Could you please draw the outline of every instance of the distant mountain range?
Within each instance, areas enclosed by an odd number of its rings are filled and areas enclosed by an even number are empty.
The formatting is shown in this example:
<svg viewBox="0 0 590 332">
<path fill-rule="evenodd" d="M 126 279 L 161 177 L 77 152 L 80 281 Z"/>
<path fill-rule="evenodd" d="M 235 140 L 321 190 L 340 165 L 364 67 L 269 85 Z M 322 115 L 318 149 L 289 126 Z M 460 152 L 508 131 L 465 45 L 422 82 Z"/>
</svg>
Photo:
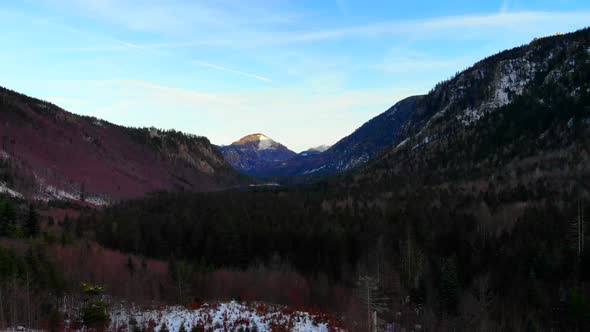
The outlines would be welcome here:
<svg viewBox="0 0 590 332">
<path fill-rule="evenodd" d="M 229 163 L 238 169 L 245 173 L 262 177 L 282 178 L 291 177 L 317 177 L 335 174 L 354 169 L 365 164 L 374 157 L 383 152 L 398 141 L 402 128 L 416 108 L 417 102 L 423 96 L 414 96 L 402 100 L 383 113 L 372 119 L 359 128 L 350 135 L 342 139 L 332 146 L 323 146 L 309 149 L 298 154 L 271 140 L 275 148 L 270 150 L 260 149 L 260 141 L 258 137 L 265 135 L 257 134 L 247 136 L 229 146 L 220 148 Z"/>
<path fill-rule="evenodd" d="M 421 99 L 421 95 L 402 100 L 387 111 L 369 121 L 352 133 L 321 153 L 313 153 L 303 154 L 280 163 L 275 163 L 266 169 L 260 170 L 258 174 L 270 177 L 288 177 L 311 176 L 315 177 L 329 175 L 351 170 L 362 165 L 397 142 L 403 126 L 415 109 L 417 101 Z"/>
<path fill-rule="evenodd" d="M 304 156 L 304 157 L 317 155 L 322 153 L 329 149 L 331 147 L 327 145 L 320 145 L 320 146 L 308 149 L 299 153 L 299 156 Z"/>
</svg>

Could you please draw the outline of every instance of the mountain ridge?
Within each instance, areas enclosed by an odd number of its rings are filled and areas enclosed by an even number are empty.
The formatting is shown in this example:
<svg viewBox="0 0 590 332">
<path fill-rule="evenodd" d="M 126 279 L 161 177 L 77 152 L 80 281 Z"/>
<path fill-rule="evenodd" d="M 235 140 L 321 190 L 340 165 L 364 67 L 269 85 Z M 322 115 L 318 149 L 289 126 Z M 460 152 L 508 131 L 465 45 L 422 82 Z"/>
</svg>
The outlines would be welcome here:
<svg viewBox="0 0 590 332">
<path fill-rule="evenodd" d="M 428 172 L 428 181 L 469 181 L 487 173 L 498 179 L 509 179 L 518 183 L 517 174 L 535 174 L 535 178 L 558 176 L 560 180 L 545 181 L 541 186 L 546 186 L 553 181 L 572 181 L 577 176 L 583 179 L 587 161 L 587 134 L 590 130 L 590 27 L 572 33 L 536 39 L 529 43 L 485 58 L 446 81 L 439 83 L 421 100 L 400 134 L 403 140 L 370 163 L 367 168 L 354 174 L 360 182 L 372 183 L 372 178 L 390 179 L 421 179 L 415 175 Z M 569 165 L 580 165 L 569 172 L 563 171 L 564 160 Z"/>
<path fill-rule="evenodd" d="M 97 205 L 104 205 L 119 199 L 139 197 L 151 191 L 171 190 L 210 191 L 236 185 L 244 181 L 225 161 L 219 151 L 213 147 L 207 138 L 173 131 L 164 131 L 153 128 L 129 128 L 113 124 L 93 117 L 81 116 L 68 112 L 53 104 L 6 89 L 0 88 L 0 125 L 2 129 L 0 136 L 0 182 L 12 190 L 26 196 L 44 200 L 59 199 L 88 202 Z"/>
</svg>

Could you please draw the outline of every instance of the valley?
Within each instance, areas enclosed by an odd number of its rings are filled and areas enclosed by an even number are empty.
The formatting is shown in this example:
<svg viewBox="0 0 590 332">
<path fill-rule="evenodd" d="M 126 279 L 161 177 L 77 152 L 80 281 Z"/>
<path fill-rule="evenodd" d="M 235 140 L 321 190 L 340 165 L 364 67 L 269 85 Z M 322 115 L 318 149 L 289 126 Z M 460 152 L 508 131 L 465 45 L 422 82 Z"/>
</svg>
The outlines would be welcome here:
<svg viewBox="0 0 590 332">
<path fill-rule="evenodd" d="M 173 130 L 124 127 L 102 120 L 73 114 L 55 105 L 3 88 L 0 94 L 0 328 L 43 329 L 53 331 L 475 331 L 583 331 L 590 328 L 590 250 L 586 245 L 590 197 L 590 28 L 547 37 L 487 57 L 433 87 L 427 94 L 404 98 L 334 144 L 297 153 L 259 132 L 225 146 L 213 145 L 207 138 Z"/>
</svg>

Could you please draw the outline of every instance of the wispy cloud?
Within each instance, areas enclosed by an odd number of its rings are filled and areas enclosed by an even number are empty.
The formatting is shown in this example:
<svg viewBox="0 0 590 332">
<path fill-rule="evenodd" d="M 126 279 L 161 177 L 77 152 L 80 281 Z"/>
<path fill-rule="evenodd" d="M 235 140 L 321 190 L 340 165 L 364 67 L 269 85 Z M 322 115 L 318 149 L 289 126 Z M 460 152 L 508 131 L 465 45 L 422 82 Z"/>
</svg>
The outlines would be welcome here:
<svg viewBox="0 0 590 332">
<path fill-rule="evenodd" d="M 481 32 L 485 30 L 489 33 L 508 30 L 520 30 L 534 28 L 545 25 L 554 26 L 558 24 L 569 23 L 567 24 L 580 27 L 590 24 L 590 11 L 579 11 L 575 12 L 527 12 L 504 13 L 476 15 L 448 16 L 429 19 L 391 21 L 333 29 L 297 33 L 278 40 L 289 42 L 309 42 L 334 39 L 365 37 L 376 37 L 396 35 L 403 35 L 407 37 L 439 37 L 446 34 L 449 38 L 461 38 L 462 34 L 449 34 L 456 32 L 474 31 Z"/>
<path fill-rule="evenodd" d="M 250 27 L 273 26 L 291 24 L 297 20 L 299 14 L 290 12 L 280 7 L 281 2 L 270 2 L 262 0 L 252 0 L 247 2 L 237 1 L 220 1 L 214 2 L 203 0 L 177 1 L 166 1 L 158 0 L 148 1 L 126 0 L 28 0 L 33 2 L 49 5 L 81 16 L 136 31 L 172 34 L 182 34 L 197 28 L 208 28 L 203 31 L 224 31 L 233 30 L 237 27 Z"/>
<path fill-rule="evenodd" d="M 349 6 L 346 0 L 335 0 L 336 4 L 336 6 L 341 14 L 348 15 L 349 13 Z"/>
<path fill-rule="evenodd" d="M 243 76 L 253 78 L 260 81 L 269 82 L 273 82 L 270 78 L 242 71 L 229 68 L 209 63 L 200 61 L 197 61 L 195 64 L 198 66 L 232 73 Z"/>
<path fill-rule="evenodd" d="M 500 13 L 507 13 L 509 9 L 510 3 L 512 1 L 508 0 L 503 0 L 500 9 Z"/>
<path fill-rule="evenodd" d="M 396 20 L 374 23 L 331 28 L 321 28 L 310 30 L 304 26 L 295 25 L 288 31 L 268 29 L 258 26 L 236 26 L 230 27 L 226 30 L 210 29 L 202 29 L 209 32 L 205 35 L 197 34 L 188 39 L 182 40 L 168 40 L 164 42 L 145 44 L 132 44 L 137 46 L 155 49 L 170 49 L 199 47 L 203 46 L 252 49 L 262 47 L 273 47 L 283 45 L 314 43 L 325 41 L 364 38 L 370 38 L 375 39 L 396 36 L 406 39 L 451 39 L 480 38 L 484 36 L 494 36 L 500 33 L 552 33 L 556 31 L 548 31 L 551 27 L 564 26 L 574 29 L 590 25 L 590 11 L 562 12 L 540 12 L 536 11 L 508 12 L 509 2 L 505 1 L 499 12 L 490 14 L 478 14 L 455 16 L 448 16 L 425 19 L 405 20 Z"/>
<path fill-rule="evenodd" d="M 373 69 L 391 74 L 401 74 L 449 71 L 455 72 L 475 62 L 477 58 L 467 55 L 458 56 L 451 58 L 445 58 L 440 56 L 436 57 L 425 53 L 406 48 L 393 48 L 386 54 L 382 63 L 369 67 Z"/>
<path fill-rule="evenodd" d="M 97 20 L 129 29 L 156 34 L 153 42 L 125 41 L 112 40 L 111 44 L 89 45 L 78 49 L 85 51 L 149 49 L 153 50 L 206 47 L 250 49 L 322 42 L 326 41 L 365 38 L 383 38 L 395 36 L 406 39 L 435 39 L 439 38 L 458 39 L 493 35 L 499 33 L 528 32 L 543 33 L 554 26 L 567 26 L 573 29 L 590 25 L 590 11 L 551 12 L 533 11 L 510 12 L 512 1 L 502 0 L 499 11 L 495 13 L 437 17 L 425 19 L 395 20 L 345 26 L 330 26 L 322 22 L 310 22 L 303 19 L 304 14 L 277 6 L 262 5 L 257 1 L 244 5 L 233 1 L 231 6 L 223 6 L 201 1 L 180 2 L 176 1 L 156 1 L 138 5 L 136 1 L 121 0 L 28 0 L 44 3 Z M 341 13 L 348 9 L 346 0 L 334 0 Z"/>
<path fill-rule="evenodd" d="M 109 38 L 111 42 L 110 44 L 105 43 L 103 44 L 98 44 L 90 46 L 72 47 L 65 49 L 69 50 L 76 51 L 101 52 L 121 51 L 136 50 L 144 50 L 153 49 L 146 45 L 136 44 L 123 41 L 113 38 Z"/>
</svg>

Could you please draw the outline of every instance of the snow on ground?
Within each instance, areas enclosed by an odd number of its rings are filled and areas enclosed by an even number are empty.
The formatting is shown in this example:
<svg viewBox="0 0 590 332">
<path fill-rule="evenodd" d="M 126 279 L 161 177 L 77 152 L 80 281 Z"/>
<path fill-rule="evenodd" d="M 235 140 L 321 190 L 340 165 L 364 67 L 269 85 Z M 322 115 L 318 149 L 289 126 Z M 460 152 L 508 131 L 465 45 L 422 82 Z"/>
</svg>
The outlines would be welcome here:
<svg viewBox="0 0 590 332">
<path fill-rule="evenodd" d="M 409 138 L 407 138 L 405 139 L 396 146 L 396 149 L 404 146 L 409 142 Z"/>
<path fill-rule="evenodd" d="M 457 119 L 462 122 L 464 126 L 468 126 L 476 122 L 483 116 L 483 112 L 479 111 L 480 110 L 469 108 L 468 108 L 463 112 L 464 113 L 457 116 Z"/>
<path fill-rule="evenodd" d="M 343 331 L 337 322 L 322 314 L 314 314 L 298 311 L 293 311 L 283 307 L 276 307 L 263 304 L 241 304 L 233 301 L 231 302 L 210 305 L 206 304 L 191 309 L 179 306 L 165 307 L 158 310 L 147 310 L 122 308 L 112 311 L 110 330 L 116 331 L 124 327 L 128 327 L 130 320 L 135 322 L 138 327 L 153 327 L 156 332 L 160 331 L 163 324 L 172 332 L 178 332 L 182 323 L 189 332 L 194 325 L 206 331 L 225 332 L 223 331 L 255 330 L 260 332 L 271 331 L 320 332 Z"/>
<path fill-rule="evenodd" d="M 503 106 L 510 104 L 515 96 L 522 95 L 537 70 L 536 65 L 524 58 L 519 58 L 500 62 L 498 72 L 493 83 L 494 91 L 491 97 L 480 105 L 474 108 L 468 107 L 458 114 L 456 117 L 464 126 L 469 126 L 480 120 L 485 114 Z"/>
<path fill-rule="evenodd" d="M 86 199 L 85 197 L 85 202 L 89 203 L 96 206 L 105 206 L 109 205 L 109 201 L 99 197 L 87 197 Z"/>
<path fill-rule="evenodd" d="M 501 76 L 496 84 L 495 96 L 490 103 L 497 108 L 509 104 L 515 95 L 522 95 L 525 88 L 534 76 L 536 69 L 535 63 L 530 62 L 524 58 L 520 58 L 500 62 L 500 68 Z"/>
<path fill-rule="evenodd" d="M 51 185 L 46 185 L 41 182 L 41 191 L 36 198 L 43 201 L 58 200 L 81 201 L 81 194 L 78 192 L 69 192 L 55 187 Z M 88 195 L 84 200 L 86 202 L 92 204 L 96 206 L 105 206 L 109 205 L 109 201 L 103 198 L 96 196 L 92 196 Z"/>
<path fill-rule="evenodd" d="M 5 151 L 4 150 L 0 150 L 0 159 L 2 160 L 6 160 L 10 159 L 10 155 Z"/>
<path fill-rule="evenodd" d="M 249 184 L 249 187 L 273 187 L 282 186 L 278 183 L 275 183 L 271 182 L 270 183 L 254 184 Z"/>
<path fill-rule="evenodd" d="M 7 187 L 8 186 L 4 183 L 0 182 L 0 193 L 5 194 L 7 194 L 14 197 L 20 198 L 24 197 L 20 193 Z"/>
<path fill-rule="evenodd" d="M 78 200 L 80 196 L 73 193 L 68 192 L 64 190 L 59 189 L 48 184 L 45 188 L 45 192 L 49 195 L 54 197 L 55 199 L 62 200 L 64 199 L 69 200 Z"/>
<path fill-rule="evenodd" d="M 302 174 L 306 175 L 304 174 L 309 174 L 317 172 L 325 168 L 328 165 L 325 165 L 321 166 L 321 167 L 306 171 Z"/>
</svg>

